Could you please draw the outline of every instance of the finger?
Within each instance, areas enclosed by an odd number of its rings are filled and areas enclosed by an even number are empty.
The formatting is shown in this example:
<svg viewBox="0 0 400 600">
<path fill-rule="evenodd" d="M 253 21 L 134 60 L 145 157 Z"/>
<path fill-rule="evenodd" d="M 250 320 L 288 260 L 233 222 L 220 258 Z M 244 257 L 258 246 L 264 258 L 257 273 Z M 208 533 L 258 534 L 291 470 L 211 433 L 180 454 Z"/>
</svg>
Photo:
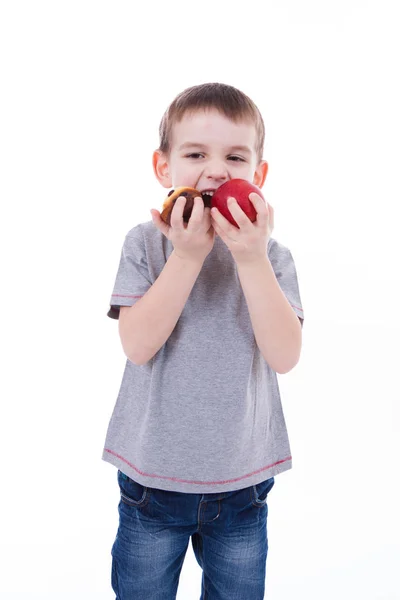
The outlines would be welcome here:
<svg viewBox="0 0 400 600">
<path fill-rule="evenodd" d="M 211 212 L 212 217 L 215 221 L 218 226 L 228 235 L 237 232 L 238 228 L 229 222 L 221 213 L 218 209 L 213 208 Z M 237 223 L 236 215 L 232 215 Z M 231 210 L 231 206 L 228 204 L 229 210 Z"/>
<path fill-rule="evenodd" d="M 203 220 L 204 210 L 204 202 L 202 198 L 197 196 L 194 199 L 193 207 L 189 221 L 188 225 L 188 229 L 191 230 L 195 229 L 201 224 Z"/>
<path fill-rule="evenodd" d="M 228 198 L 227 206 L 232 216 L 235 220 L 241 229 L 245 228 L 249 228 L 251 226 L 251 222 L 238 203 L 235 198 Z"/>
<path fill-rule="evenodd" d="M 221 236 L 221 232 L 223 236 L 223 233 L 221 229 L 214 219 L 212 219 L 212 226 L 215 232 L 215 234 Z"/>
<path fill-rule="evenodd" d="M 211 211 L 211 219 L 214 227 L 217 226 L 221 228 L 225 226 L 229 222 L 225 218 L 220 212 L 217 208 L 212 208 Z"/>
<path fill-rule="evenodd" d="M 207 233 L 207 234 L 211 234 L 214 238 L 217 234 L 216 231 L 210 218 L 210 221 L 206 223 L 206 225 L 205 229 Z"/>
<path fill-rule="evenodd" d="M 268 204 L 261 196 L 256 193 L 253 192 L 249 194 L 249 199 L 252 203 L 258 213 L 263 213 L 268 212 Z"/>
<path fill-rule="evenodd" d="M 211 218 L 211 208 L 209 207 L 204 207 L 203 219 L 207 226 L 207 227 L 211 226 L 212 219 Z"/>
<path fill-rule="evenodd" d="M 183 222 L 183 216 L 184 208 L 186 204 L 186 198 L 183 196 L 179 196 L 175 202 L 171 214 L 171 227 L 178 229 L 184 229 Z"/>
<path fill-rule="evenodd" d="M 166 237 L 168 237 L 170 226 L 161 219 L 160 212 L 155 209 L 151 209 L 151 214 L 153 223 L 157 229 L 161 231 Z"/>
<path fill-rule="evenodd" d="M 257 215 L 256 221 L 259 226 L 265 226 L 269 218 L 268 203 L 261 197 L 256 193 L 252 192 L 249 196 L 249 199 L 252 203 L 256 211 Z"/>
</svg>

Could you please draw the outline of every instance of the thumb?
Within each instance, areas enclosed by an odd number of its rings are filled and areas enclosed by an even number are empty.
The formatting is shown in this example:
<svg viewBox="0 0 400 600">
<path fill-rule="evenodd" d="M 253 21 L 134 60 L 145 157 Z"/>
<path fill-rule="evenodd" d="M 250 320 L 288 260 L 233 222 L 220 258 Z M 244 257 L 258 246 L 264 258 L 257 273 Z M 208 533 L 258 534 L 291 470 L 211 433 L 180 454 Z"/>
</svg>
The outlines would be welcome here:
<svg viewBox="0 0 400 600">
<path fill-rule="evenodd" d="M 150 210 L 150 211 L 152 218 L 153 223 L 158 230 L 162 232 L 168 239 L 168 236 L 170 228 L 161 218 L 160 214 L 157 210 L 153 209 Z"/>
</svg>

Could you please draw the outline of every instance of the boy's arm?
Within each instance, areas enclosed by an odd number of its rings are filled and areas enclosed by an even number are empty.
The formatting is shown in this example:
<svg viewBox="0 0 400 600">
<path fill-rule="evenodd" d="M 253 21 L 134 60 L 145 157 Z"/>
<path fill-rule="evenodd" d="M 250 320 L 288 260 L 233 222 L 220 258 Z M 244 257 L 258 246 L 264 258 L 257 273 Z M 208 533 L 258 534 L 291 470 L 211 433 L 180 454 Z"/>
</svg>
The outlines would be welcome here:
<svg viewBox="0 0 400 600">
<path fill-rule="evenodd" d="M 187 300 L 202 268 L 204 261 L 190 261 L 179 258 L 173 250 L 160 275 L 143 297 L 130 307 L 120 307 L 119 326 L 119 332 L 123 349 L 128 359 L 135 364 L 142 365 L 149 361 L 158 351 L 170 336 L 183 310 Z"/>
<path fill-rule="evenodd" d="M 269 259 L 266 257 L 262 260 L 251 263 L 237 264 L 237 270 L 247 304 L 257 344 L 265 360 L 276 373 L 283 374 L 289 372 L 299 361 L 302 343 L 302 327 L 297 316 L 280 287 Z"/>
</svg>

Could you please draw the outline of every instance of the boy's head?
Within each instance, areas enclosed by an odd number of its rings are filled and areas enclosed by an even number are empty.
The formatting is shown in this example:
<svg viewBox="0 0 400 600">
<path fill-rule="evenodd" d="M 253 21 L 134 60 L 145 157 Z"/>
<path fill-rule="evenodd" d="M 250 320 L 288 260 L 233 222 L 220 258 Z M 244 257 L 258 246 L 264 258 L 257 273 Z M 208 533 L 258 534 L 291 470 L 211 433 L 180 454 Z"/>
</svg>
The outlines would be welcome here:
<svg viewBox="0 0 400 600">
<path fill-rule="evenodd" d="M 238 89 L 228 85 L 217 83 L 208 83 L 188 88 L 178 95 L 165 112 L 160 124 L 160 146 L 153 154 L 153 166 L 155 174 L 160 183 L 166 188 L 182 186 L 194 187 L 200 191 L 216 189 L 229 179 L 240 178 L 250 181 L 261 188 L 264 183 L 269 165 L 262 159 L 265 133 L 263 120 L 258 109 L 251 99 Z"/>
</svg>

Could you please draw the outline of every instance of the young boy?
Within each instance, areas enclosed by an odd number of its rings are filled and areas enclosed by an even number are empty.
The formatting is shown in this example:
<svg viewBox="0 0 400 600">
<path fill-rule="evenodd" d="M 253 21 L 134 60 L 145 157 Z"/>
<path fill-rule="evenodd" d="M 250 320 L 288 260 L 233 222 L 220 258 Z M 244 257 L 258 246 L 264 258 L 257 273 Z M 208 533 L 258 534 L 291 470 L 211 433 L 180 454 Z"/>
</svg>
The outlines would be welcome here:
<svg viewBox="0 0 400 600">
<path fill-rule="evenodd" d="M 234 200 L 228 206 L 239 227 L 234 227 L 219 213 L 204 207 L 202 198 L 197 198 L 188 224 L 182 220 L 185 197 L 175 202 L 169 226 L 161 220 L 159 210 L 152 209 L 152 220 L 135 226 L 126 234 L 108 316 L 119 320 L 119 333 L 127 360 L 119 393 L 108 430 L 102 459 L 117 467 L 120 492 L 118 532 L 112 550 L 112 584 L 117 600 L 175 600 L 182 566 L 190 537 L 195 555 L 203 571 L 201 600 L 260 600 L 264 598 L 267 550 L 267 496 L 274 483 L 274 476 L 291 468 L 291 455 L 276 375 L 289 372 L 298 362 L 301 348 L 303 314 L 294 262 L 290 251 L 270 236 L 273 228 L 273 209 L 257 194 L 250 195 L 258 216 L 253 224 Z M 159 183 L 167 189 L 188 185 L 202 192 L 214 190 L 232 178 L 243 178 L 262 188 L 269 165 L 263 160 L 264 124 L 257 107 L 244 93 L 230 86 L 216 83 L 196 86 L 183 91 L 170 105 L 160 124 L 160 148 L 153 153 L 153 168 Z"/>
</svg>

